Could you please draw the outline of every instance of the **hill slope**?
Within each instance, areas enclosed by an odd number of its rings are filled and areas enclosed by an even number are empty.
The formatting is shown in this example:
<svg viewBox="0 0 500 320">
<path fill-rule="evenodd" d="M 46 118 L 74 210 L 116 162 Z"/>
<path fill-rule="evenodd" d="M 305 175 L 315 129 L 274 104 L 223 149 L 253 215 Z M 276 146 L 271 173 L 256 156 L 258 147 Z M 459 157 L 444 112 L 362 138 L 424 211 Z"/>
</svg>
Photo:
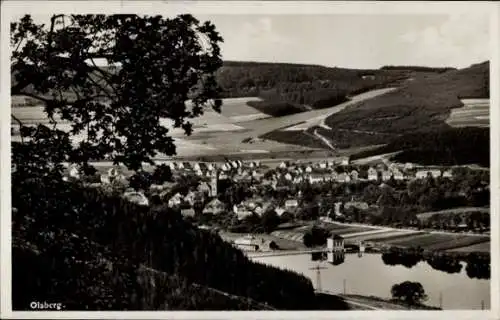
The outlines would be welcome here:
<svg viewBox="0 0 500 320">
<path fill-rule="evenodd" d="M 424 159 L 420 156 L 419 161 L 428 162 L 431 158 L 435 160 L 444 155 L 438 155 L 434 147 L 427 145 L 427 150 L 423 140 L 417 147 L 414 137 L 410 135 L 428 133 L 429 141 L 434 140 L 434 145 L 442 146 L 450 143 L 454 144 L 452 148 L 448 150 L 445 163 L 462 163 L 467 160 L 465 154 L 473 151 L 469 149 L 465 151 L 457 147 L 461 144 L 467 144 L 471 135 L 479 137 L 476 144 L 471 146 L 480 159 L 470 159 L 483 164 L 488 162 L 489 146 L 487 138 L 489 134 L 489 128 L 484 128 L 471 131 L 467 130 L 451 129 L 446 122 L 452 108 L 462 107 L 461 98 L 480 98 L 489 97 L 489 61 L 458 70 L 443 70 L 438 74 L 427 75 L 407 82 L 399 89 L 350 106 L 337 113 L 331 115 L 325 121 L 325 126 L 307 129 L 309 132 L 314 131 L 330 141 L 337 149 L 390 143 L 389 147 L 370 152 L 370 154 L 398 151 L 397 146 L 412 145 L 413 150 L 427 154 Z M 265 138 L 288 143 L 294 143 L 282 134 L 275 131 L 267 134 Z M 398 157 L 408 160 L 410 152 Z M 298 142 L 303 139 L 295 138 Z M 295 136 L 302 135 L 297 132 Z"/>
<path fill-rule="evenodd" d="M 350 95 L 358 94 L 373 89 L 384 88 L 390 85 L 399 86 L 404 80 L 424 74 L 434 74 L 443 70 L 425 69 L 420 69 L 413 67 L 404 68 L 400 67 L 392 69 L 362 70 L 339 68 L 332 68 L 314 65 L 244 62 L 237 62 L 227 61 L 218 72 L 218 80 L 223 89 L 225 97 L 258 96 L 265 100 L 250 104 L 260 111 L 275 116 L 279 116 L 301 112 L 311 108 L 315 109 L 327 107 L 347 101 Z"/>
<path fill-rule="evenodd" d="M 447 127 L 444 121 L 452 108 L 462 107 L 461 98 L 480 98 L 489 96 L 489 63 L 485 62 L 463 69 L 450 71 L 424 79 L 417 80 L 396 91 L 353 106 L 333 115 L 326 120 L 327 125 L 334 129 L 354 130 L 371 132 L 390 133 L 396 135 L 417 130 L 439 129 Z"/>
<path fill-rule="evenodd" d="M 128 310 L 231 309 L 235 310 L 251 308 L 260 309 L 267 305 L 279 309 L 313 309 L 315 305 L 315 295 L 311 281 L 302 275 L 251 262 L 243 253 L 224 241 L 217 235 L 196 228 L 184 221 L 179 213 L 163 207 L 145 208 L 124 201 L 119 196 L 69 183 L 36 180 L 20 183 L 13 177 L 13 242 L 13 307 L 18 310 L 29 310 L 29 302 L 38 298 L 42 301 L 60 301 L 70 310 Z M 147 273 L 142 266 L 159 272 Z M 194 290 L 193 285 L 201 288 Z"/>
</svg>

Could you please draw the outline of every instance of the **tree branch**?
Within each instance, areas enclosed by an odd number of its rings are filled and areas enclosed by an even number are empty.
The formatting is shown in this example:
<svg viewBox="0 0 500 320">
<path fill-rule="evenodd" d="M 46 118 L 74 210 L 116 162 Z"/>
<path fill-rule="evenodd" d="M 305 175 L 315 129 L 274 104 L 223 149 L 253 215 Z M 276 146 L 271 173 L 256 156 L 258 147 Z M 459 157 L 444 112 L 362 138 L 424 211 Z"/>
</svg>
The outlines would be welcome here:
<svg viewBox="0 0 500 320">
<path fill-rule="evenodd" d="M 24 126 L 21 120 L 12 114 L 11 113 L 11 117 L 18 123 L 19 127 L 19 132 L 20 130 L 19 134 L 21 138 L 21 143 L 24 143 L 24 139 L 21 133 L 21 130 L 23 127 Z"/>
</svg>

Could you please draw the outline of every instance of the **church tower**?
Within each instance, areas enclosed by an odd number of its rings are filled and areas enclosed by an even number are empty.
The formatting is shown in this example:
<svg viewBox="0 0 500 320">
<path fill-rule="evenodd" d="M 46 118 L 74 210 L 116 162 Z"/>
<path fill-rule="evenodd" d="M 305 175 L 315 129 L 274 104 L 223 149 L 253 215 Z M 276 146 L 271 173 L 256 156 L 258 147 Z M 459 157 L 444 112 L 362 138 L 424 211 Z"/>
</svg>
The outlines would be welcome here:
<svg viewBox="0 0 500 320">
<path fill-rule="evenodd" d="M 215 170 L 212 172 L 210 185 L 211 193 L 211 197 L 216 197 L 218 193 L 218 174 L 216 170 Z"/>
</svg>

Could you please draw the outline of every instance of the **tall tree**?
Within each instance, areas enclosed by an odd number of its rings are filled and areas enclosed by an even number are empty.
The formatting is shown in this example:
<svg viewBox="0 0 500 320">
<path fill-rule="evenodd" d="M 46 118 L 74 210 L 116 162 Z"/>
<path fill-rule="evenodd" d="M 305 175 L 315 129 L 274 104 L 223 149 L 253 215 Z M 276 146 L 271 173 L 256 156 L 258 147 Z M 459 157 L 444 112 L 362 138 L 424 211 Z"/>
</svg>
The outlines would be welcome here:
<svg viewBox="0 0 500 320">
<path fill-rule="evenodd" d="M 11 24 L 11 44 L 14 49 L 11 61 L 13 80 L 11 90 L 12 95 L 27 96 L 39 100 L 51 126 L 41 124 L 36 127 L 27 126 L 12 114 L 13 119 L 19 126 L 23 143 L 13 143 L 13 160 L 19 172 L 28 171 L 62 169 L 56 165 L 65 162 L 85 164 L 92 160 L 110 159 L 117 164 L 121 163 L 134 170 L 140 169 L 142 162 L 151 162 L 153 157 L 159 153 L 173 155 L 176 151 L 173 138 L 168 134 L 170 130 L 161 124 L 160 118 L 170 119 L 176 128 L 182 128 L 187 135 L 193 131 L 189 120 L 202 114 L 206 106 L 211 105 L 216 111 L 220 111 L 221 102 L 218 98 L 221 90 L 216 82 L 215 73 L 222 64 L 219 45 L 223 40 L 210 22 L 201 23 L 188 13 L 169 19 L 158 16 L 116 15 L 53 15 L 48 25 L 36 24 L 28 14 L 18 22 Z M 56 127 L 63 121 L 68 122 L 71 129 L 67 132 Z M 80 142 L 72 143 L 73 137 L 83 137 Z M 185 103 L 189 98 L 191 106 Z"/>
</svg>

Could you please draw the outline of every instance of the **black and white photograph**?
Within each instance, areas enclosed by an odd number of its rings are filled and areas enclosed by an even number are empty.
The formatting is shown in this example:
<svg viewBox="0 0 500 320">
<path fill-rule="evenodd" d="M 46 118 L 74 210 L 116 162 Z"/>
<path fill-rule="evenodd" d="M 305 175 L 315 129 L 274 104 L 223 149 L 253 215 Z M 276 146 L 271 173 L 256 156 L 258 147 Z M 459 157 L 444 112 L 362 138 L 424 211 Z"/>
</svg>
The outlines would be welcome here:
<svg viewBox="0 0 500 320">
<path fill-rule="evenodd" d="M 7 1 L 2 3 L 2 172 L 2 274 L 2 308 L 2 318 L 37 317 L 87 318 L 86 311 L 117 312 L 125 319 L 129 311 L 166 311 L 147 318 L 175 318 L 175 312 L 188 311 L 194 319 L 221 312 L 216 318 L 238 318 L 226 311 L 256 311 L 271 318 L 291 316 L 306 318 L 321 310 L 322 317 L 354 314 L 369 318 L 378 311 L 381 318 L 395 311 L 419 312 L 434 317 L 489 319 L 498 318 L 498 202 L 498 164 L 493 108 L 498 107 L 498 26 L 499 5 L 495 3 L 407 3 L 370 2 L 360 5 L 335 2 L 241 1 L 100 1 Z"/>
</svg>

